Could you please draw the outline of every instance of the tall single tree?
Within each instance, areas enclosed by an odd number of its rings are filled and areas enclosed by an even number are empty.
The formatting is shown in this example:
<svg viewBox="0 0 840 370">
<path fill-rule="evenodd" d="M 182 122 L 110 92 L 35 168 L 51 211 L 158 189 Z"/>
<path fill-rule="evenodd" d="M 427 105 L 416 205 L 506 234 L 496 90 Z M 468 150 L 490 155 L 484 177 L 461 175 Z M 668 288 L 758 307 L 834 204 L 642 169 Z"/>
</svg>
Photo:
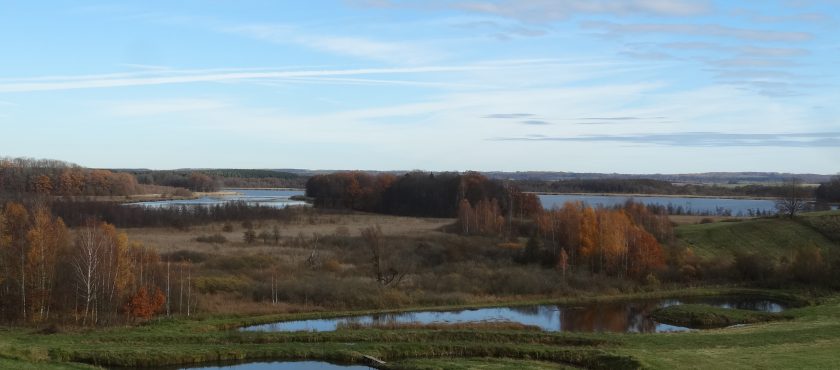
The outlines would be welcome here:
<svg viewBox="0 0 840 370">
<path fill-rule="evenodd" d="M 8 264 L 11 277 L 16 280 L 20 302 L 19 312 L 21 313 L 23 320 L 26 320 L 27 302 L 26 303 L 27 291 L 27 279 L 28 272 L 26 264 L 29 244 L 27 239 L 27 235 L 29 228 L 29 213 L 25 207 L 19 203 L 7 203 L 5 210 L 5 229 L 8 248 Z"/>
<path fill-rule="evenodd" d="M 32 226 L 27 235 L 29 246 L 27 258 L 27 268 L 30 275 L 28 280 L 30 285 L 29 292 L 30 298 L 29 300 L 34 319 L 44 320 L 48 317 L 54 283 L 54 277 L 56 272 L 58 255 L 66 247 L 69 236 L 68 231 L 62 220 L 53 216 L 46 207 L 38 207 L 34 212 Z"/>
<path fill-rule="evenodd" d="M 805 192 L 802 188 L 802 183 L 801 179 L 795 178 L 790 178 L 784 182 L 783 186 L 784 190 L 784 196 L 776 201 L 776 206 L 780 214 L 791 218 L 795 217 L 798 213 L 804 210 L 807 204 L 807 198 L 805 198 Z"/>
</svg>

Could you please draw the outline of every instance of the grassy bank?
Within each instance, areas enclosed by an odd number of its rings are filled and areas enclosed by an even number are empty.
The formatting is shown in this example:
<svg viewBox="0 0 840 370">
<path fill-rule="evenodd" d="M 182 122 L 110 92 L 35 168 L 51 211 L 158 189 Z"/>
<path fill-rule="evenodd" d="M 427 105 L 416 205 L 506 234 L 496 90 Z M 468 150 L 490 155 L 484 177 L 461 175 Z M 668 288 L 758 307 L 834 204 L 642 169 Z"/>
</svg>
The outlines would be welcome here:
<svg viewBox="0 0 840 370">
<path fill-rule="evenodd" d="M 361 363 L 363 354 L 385 359 L 393 369 L 472 368 L 504 369 L 509 368 L 544 368 L 557 364 L 589 368 L 671 368 L 687 364 L 703 368 L 737 368 L 752 367 L 756 360 L 770 368 L 785 368 L 797 363 L 819 367 L 830 367 L 840 362 L 835 353 L 840 343 L 840 298 L 829 298 L 819 305 L 789 310 L 792 320 L 743 327 L 687 333 L 671 334 L 552 333 L 495 327 L 412 328 L 397 330 L 370 328 L 321 333 L 264 333 L 231 331 L 224 328 L 279 319 L 277 315 L 254 318 L 240 317 L 199 317 L 191 319 L 160 320 L 143 326 L 92 330 L 68 330 L 53 334 L 40 334 L 36 329 L 6 329 L 0 333 L 0 367 L 33 368 L 86 368 L 81 363 L 109 366 L 145 366 L 239 360 L 281 359 L 294 360 L 315 359 L 342 362 Z M 718 289 L 700 289 L 681 292 L 694 295 L 775 292 Z M 313 314 L 289 314 L 284 319 L 308 319 Z M 711 353 L 715 361 L 698 361 L 704 351 Z M 639 296 L 611 296 L 598 299 L 630 299 Z M 773 353 L 785 348 L 776 359 Z"/>
<path fill-rule="evenodd" d="M 711 328 L 720 328 L 740 324 L 749 324 L 790 319 L 792 316 L 779 313 L 759 312 L 747 310 L 723 308 L 700 304 L 683 304 L 685 305 L 671 306 L 654 311 L 652 315 L 657 321 L 672 325 L 694 328 L 706 329 Z"/>
</svg>

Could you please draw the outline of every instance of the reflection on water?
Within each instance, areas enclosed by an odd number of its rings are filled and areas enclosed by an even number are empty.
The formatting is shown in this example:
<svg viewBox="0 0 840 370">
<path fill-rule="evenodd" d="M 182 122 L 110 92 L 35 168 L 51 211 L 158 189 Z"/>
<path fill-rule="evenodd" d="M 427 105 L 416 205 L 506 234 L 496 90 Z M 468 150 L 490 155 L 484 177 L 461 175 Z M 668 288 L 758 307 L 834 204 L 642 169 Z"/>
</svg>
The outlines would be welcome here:
<svg viewBox="0 0 840 370">
<path fill-rule="evenodd" d="M 408 312 L 322 319 L 291 321 L 246 327 L 241 330 L 248 331 L 334 331 L 341 324 L 379 324 L 412 323 L 426 324 L 434 323 L 497 322 L 514 322 L 535 326 L 547 331 L 612 332 L 630 332 L 641 333 L 686 331 L 688 328 L 659 323 L 650 318 L 650 313 L 658 308 L 686 303 L 701 303 L 720 307 L 772 312 L 781 312 L 785 307 L 779 303 L 767 300 L 738 297 L 704 297 L 698 298 L 607 302 L 572 306 L 543 305 L 487 308 L 469 310 Z"/>
<path fill-rule="evenodd" d="M 291 200 L 290 198 L 294 196 L 302 196 L 305 192 L 302 190 L 286 189 L 222 189 L 226 192 L 235 192 L 236 194 L 212 196 L 207 196 L 195 199 L 181 200 L 169 200 L 131 203 L 127 204 L 153 208 L 189 206 L 212 206 L 232 202 L 243 202 L 249 205 L 255 206 L 257 205 L 266 207 L 283 208 L 290 206 L 297 206 L 306 205 L 306 203 L 301 201 Z"/>
<path fill-rule="evenodd" d="M 258 362 L 227 365 L 194 367 L 188 368 L 180 368 L 182 369 L 205 370 L 364 370 L 371 369 L 370 367 L 357 365 L 340 365 L 316 361 L 286 361 L 282 362 Z"/>
</svg>

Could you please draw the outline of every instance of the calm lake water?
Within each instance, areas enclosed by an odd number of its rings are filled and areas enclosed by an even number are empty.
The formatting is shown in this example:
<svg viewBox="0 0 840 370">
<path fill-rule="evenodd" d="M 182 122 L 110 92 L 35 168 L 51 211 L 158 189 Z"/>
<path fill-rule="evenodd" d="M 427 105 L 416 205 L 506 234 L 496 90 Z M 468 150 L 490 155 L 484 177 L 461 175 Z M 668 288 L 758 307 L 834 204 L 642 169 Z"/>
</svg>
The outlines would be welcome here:
<svg viewBox="0 0 840 370">
<path fill-rule="evenodd" d="M 293 196 L 300 196 L 305 194 L 304 190 L 286 189 L 223 189 L 223 191 L 239 193 L 234 195 L 214 196 L 210 196 L 187 200 L 171 200 L 129 203 L 129 205 L 137 205 L 147 207 L 197 206 L 211 206 L 221 204 L 228 202 L 241 201 L 251 205 L 257 205 L 278 208 L 284 208 L 290 206 L 301 206 L 308 203 L 289 199 Z"/>
<path fill-rule="evenodd" d="M 681 209 L 684 213 L 707 214 L 728 214 L 734 216 L 748 216 L 751 212 L 759 211 L 763 213 L 776 213 L 775 201 L 762 199 L 702 198 L 669 197 L 655 196 L 641 196 L 595 195 L 553 194 L 540 194 L 538 196 L 544 208 L 562 207 L 565 202 L 572 201 L 581 201 L 590 206 L 595 207 L 599 206 L 610 207 L 623 204 L 630 199 L 648 205 L 654 205 L 663 206 L 673 210 Z"/>
<path fill-rule="evenodd" d="M 536 326 L 546 331 L 607 332 L 628 332 L 643 333 L 688 331 L 688 328 L 659 323 L 649 317 L 650 313 L 659 308 L 686 303 L 701 303 L 719 307 L 744 309 L 769 312 L 781 312 L 786 307 L 779 303 L 764 299 L 737 297 L 701 297 L 697 298 L 607 302 L 568 306 L 548 305 L 485 308 L 468 310 L 409 312 L 281 322 L 247 327 L 240 329 L 246 331 L 335 331 L 339 325 L 349 323 L 364 324 L 421 323 L 514 322 Z"/>
<path fill-rule="evenodd" d="M 341 365 L 317 361 L 280 361 L 276 362 L 258 362 L 224 365 L 206 366 L 184 368 L 182 367 L 177 369 L 204 370 L 362 370 L 373 369 L 367 366 L 357 365 Z"/>
</svg>

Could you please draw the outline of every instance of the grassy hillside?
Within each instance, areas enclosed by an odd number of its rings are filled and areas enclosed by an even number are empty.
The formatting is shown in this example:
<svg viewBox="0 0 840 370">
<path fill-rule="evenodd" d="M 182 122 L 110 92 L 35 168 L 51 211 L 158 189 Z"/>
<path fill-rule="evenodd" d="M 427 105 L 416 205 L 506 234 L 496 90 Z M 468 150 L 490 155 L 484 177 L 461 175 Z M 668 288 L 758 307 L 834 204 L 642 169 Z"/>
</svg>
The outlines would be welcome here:
<svg viewBox="0 0 840 370">
<path fill-rule="evenodd" d="M 826 212 L 817 214 L 804 216 L 796 220 L 777 218 L 758 219 L 735 222 L 720 222 L 705 224 L 681 225 L 676 228 L 676 234 L 680 245 L 689 247 L 699 256 L 706 258 L 718 256 L 731 256 L 738 252 L 745 253 L 760 253 L 773 256 L 785 256 L 793 254 L 799 246 L 804 246 L 812 244 L 826 250 L 834 248 L 840 248 L 840 244 L 834 242 L 825 236 L 831 234 L 832 219 L 837 219 L 840 212 Z"/>
<path fill-rule="evenodd" d="M 836 243 L 840 244 L 840 212 L 836 211 L 832 211 L 828 212 L 819 212 L 804 214 L 800 219 L 801 223 L 814 229 Z"/>
<path fill-rule="evenodd" d="M 704 330 L 687 333 L 643 335 L 620 335 L 623 345 L 614 352 L 629 355 L 640 361 L 644 368 L 665 369 L 683 368 L 736 369 L 826 369 L 840 367 L 840 357 L 836 354 L 840 345 L 840 299 L 835 297 L 824 301 L 819 305 L 789 310 L 785 312 L 793 316 L 793 320 L 713 330 Z"/>
</svg>

